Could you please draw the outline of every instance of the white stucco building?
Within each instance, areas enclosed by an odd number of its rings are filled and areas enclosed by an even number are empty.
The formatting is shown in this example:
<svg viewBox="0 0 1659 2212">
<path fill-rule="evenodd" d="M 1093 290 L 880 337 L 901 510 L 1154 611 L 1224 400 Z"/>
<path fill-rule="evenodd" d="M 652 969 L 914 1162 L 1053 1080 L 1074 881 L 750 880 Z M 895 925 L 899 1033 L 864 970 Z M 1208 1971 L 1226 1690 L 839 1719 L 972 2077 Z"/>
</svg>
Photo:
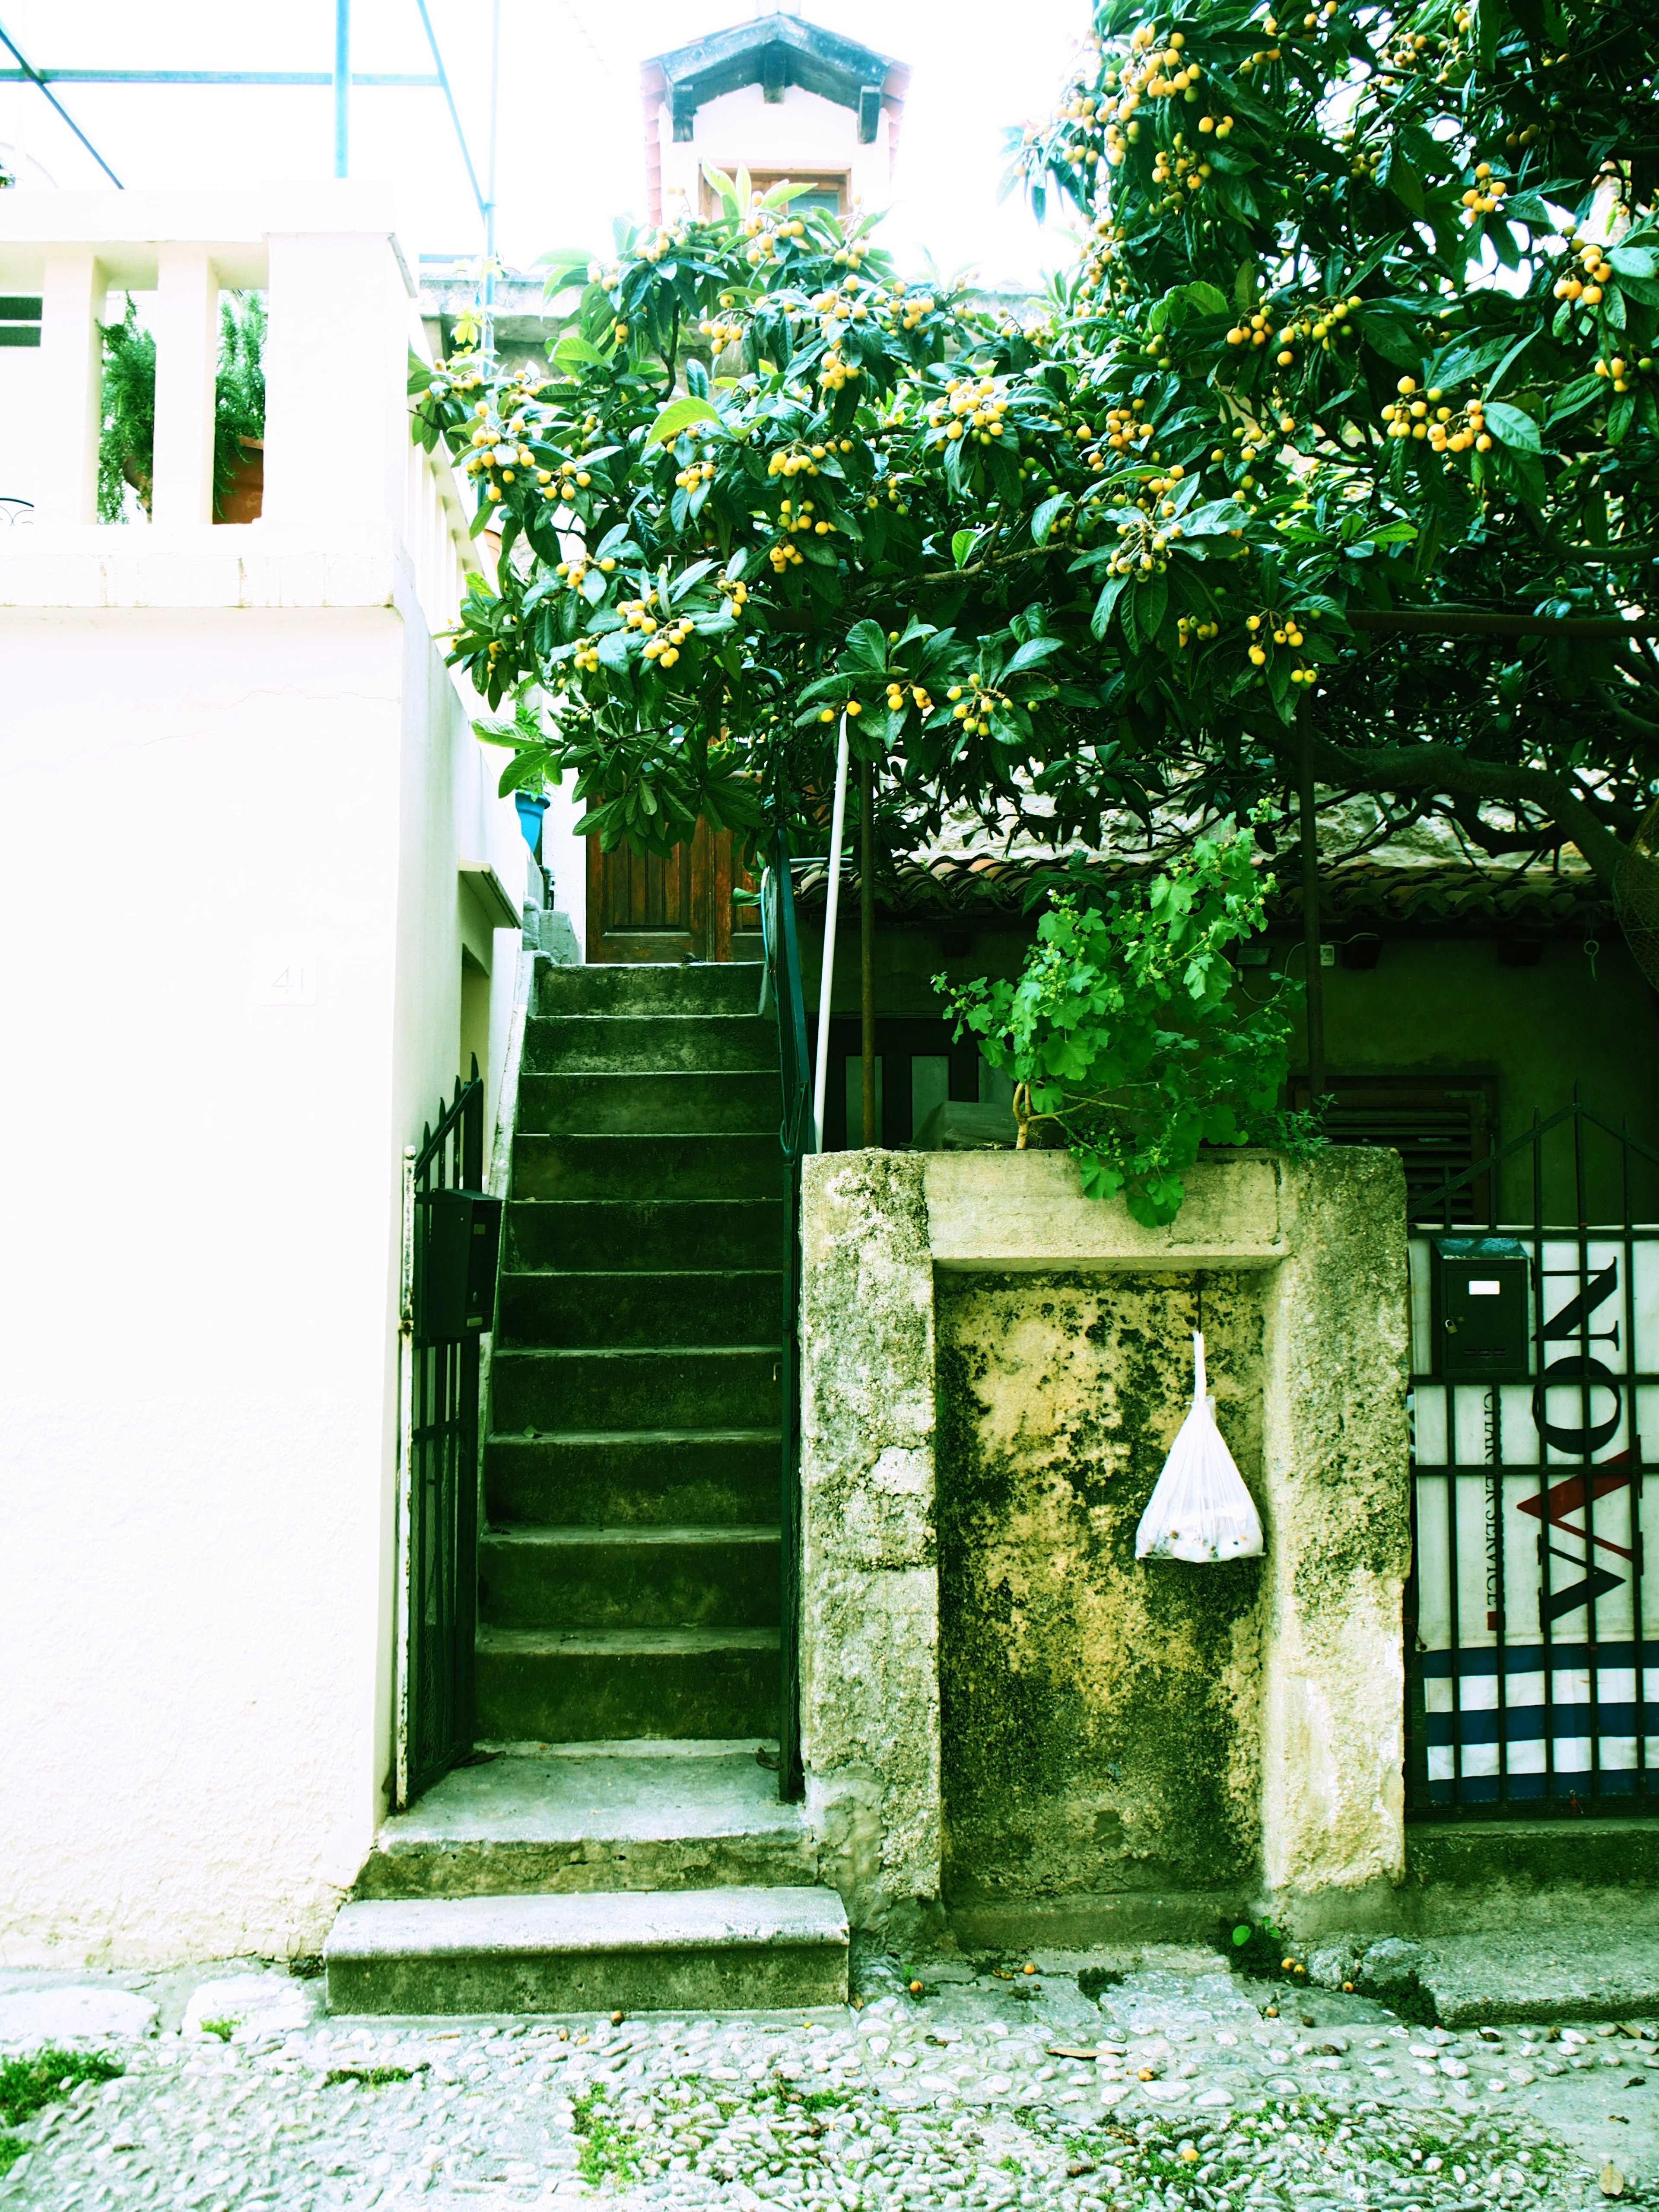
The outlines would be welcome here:
<svg viewBox="0 0 1659 2212">
<path fill-rule="evenodd" d="M 446 463 L 410 447 L 404 388 L 407 348 L 423 343 L 407 269 L 379 196 L 340 184 L 252 196 L 9 191 L 0 197 L 0 287 L 27 338 L 0 349 L 0 489 L 21 520 L 0 531 L 0 866 L 9 1052 L 0 1112 L 11 1172 L 0 1389 L 8 1599 L 1 1612 L 0 1959 L 19 1964 L 128 1963 L 316 1947 L 386 1808 L 394 1705 L 402 1161 L 476 1052 L 494 1107 L 513 1019 L 527 851 L 437 644 L 477 554 Z M 158 345 L 153 521 L 94 522 L 101 320 L 125 290 L 142 292 Z M 260 288 L 270 305 L 264 513 L 246 526 L 210 522 L 214 368 L 221 287 Z"/>
</svg>

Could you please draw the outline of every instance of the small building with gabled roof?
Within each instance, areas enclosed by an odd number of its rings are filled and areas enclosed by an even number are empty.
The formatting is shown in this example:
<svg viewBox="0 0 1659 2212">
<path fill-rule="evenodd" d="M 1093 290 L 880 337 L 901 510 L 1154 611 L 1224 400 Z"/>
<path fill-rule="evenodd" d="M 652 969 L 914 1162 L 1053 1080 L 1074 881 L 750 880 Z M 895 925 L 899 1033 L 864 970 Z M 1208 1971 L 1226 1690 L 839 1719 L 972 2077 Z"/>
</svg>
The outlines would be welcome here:
<svg viewBox="0 0 1659 2212">
<path fill-rule="evenodd" d="M 787 177 L 808 186 L 805 204 L 827 205 L 845 215 L 855 202 L 881 206 L 890 187 L 909 76 L 908 67 L 782 7 L 644 61 L 641 72 L 647 214 L 652 222 L 663 222 L 665 204 L 681 198 L 694 214 L 707 213 L 709 191 L 703 172 L 708 165 L 732 173 L 745 167 L 757 187 L 763 190 Z"/>
</svg>

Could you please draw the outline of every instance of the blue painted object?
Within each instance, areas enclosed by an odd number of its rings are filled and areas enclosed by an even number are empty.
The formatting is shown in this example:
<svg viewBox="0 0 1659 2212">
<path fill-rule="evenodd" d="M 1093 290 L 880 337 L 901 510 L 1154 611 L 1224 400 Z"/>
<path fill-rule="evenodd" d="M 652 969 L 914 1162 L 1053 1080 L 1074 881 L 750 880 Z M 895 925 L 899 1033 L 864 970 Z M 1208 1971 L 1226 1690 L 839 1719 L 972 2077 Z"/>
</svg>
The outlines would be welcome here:
<svg viewBox="0 0 1659 2212">
<path fill-rule="evenodd" d="M 514 793 L 514 799 L 522 832 L 533 855 L 538 855 L 542 828 L 542 821 L 550 804 L 547 795 L 519 791 Z"/>
</svg>

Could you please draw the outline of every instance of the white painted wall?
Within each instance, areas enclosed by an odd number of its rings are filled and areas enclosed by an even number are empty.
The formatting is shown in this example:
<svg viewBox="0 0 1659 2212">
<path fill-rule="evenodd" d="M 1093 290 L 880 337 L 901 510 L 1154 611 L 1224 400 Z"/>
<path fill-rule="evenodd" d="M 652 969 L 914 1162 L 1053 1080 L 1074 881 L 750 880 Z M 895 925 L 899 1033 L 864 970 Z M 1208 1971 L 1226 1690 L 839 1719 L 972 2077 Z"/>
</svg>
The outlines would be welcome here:
<svg viewBox="0 0 1659 2212">
<path fill-rule="evenodd" d="M 273 407 L 294 460 L 268 523 L 120 529 L 65 523 L 0 534 L 0 1018 L 10 1044 L 0 1098 L 9 1265 L 0 1273 L 0 1476 L 7 1525 L 0 1660 L 0 1963 L 131 1965 L 314 1949 L 369 1847 L 391 1764 L 400 1157 L 453 1085 L 459 1035 L 462 867 L 484 866 L 521 902 L 525 847 L 432 637 L 459 575 L 452 490 L 404 452 L 401 351 L 411 313 L 383 217 L 343 192 L 322 240 L 265 212 L 285 264 L 272 314 L 314 312 L 316 273 L 352 395 L 353 454 L 370 463 L 343 501 L 306 504 L 300 479 L 334 454 L 342 386 L 299 347 L 273 343 Z M 490 1078 L 498 1092 L 518 961 L 512 932 L 491 930 Z M 0 273 L 27 259 L 22 191 L 0 198 Z M 143 202 L 131 193 L 99 217 L 143 232 Z M 285 997 L 276 979 L 297 966 L 307 987 Z"/>
<path fill-rule="evenodd" d="M 886 209 L 892 194 L 892 161 L 890 146 L 890 116 L 884 107 L 872 144 L 858 143 L 856 112 L 796 86 L 787 87 L 781 100 L 768 104 L 760 85 L 751 85 L 708 100 L 696 109 L 691 141 L 675 143 L 665 102 L 659 118 L 665 213 L 672 191 L 682 191 L 695 212 L 700 206 L 698 181 L 705 163 L 733 175 L 740 164 L 756 172 L 795 176 L 824 171 L 849 171 L 853 194 L 869 211 Z"/>
<path fill-rule="evenodd" d="M 587 802 L 577 800 L 574 794 L 574 774 L 569 774 L 559 786 L 549 789 L 550 806 L 544 818 L 541 850 L 544 865 L 552 878 L 552 904 L 570 917 L 578 944 L 586 952 L 586 932 L 588 839 L 576 833 L 574 824 L 587 813 Z"/>
</svg>

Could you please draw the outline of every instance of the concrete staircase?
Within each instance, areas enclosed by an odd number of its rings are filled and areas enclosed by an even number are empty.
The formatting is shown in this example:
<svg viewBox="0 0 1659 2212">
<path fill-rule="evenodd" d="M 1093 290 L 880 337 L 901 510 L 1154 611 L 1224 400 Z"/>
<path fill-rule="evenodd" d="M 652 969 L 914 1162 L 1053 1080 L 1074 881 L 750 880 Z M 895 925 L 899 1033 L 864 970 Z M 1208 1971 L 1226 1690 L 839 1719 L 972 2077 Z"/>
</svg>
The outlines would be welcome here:
<svg viewBox="0 0 1659 2212">
<path fill-rule="evenodd" d="M 816 1884 L 816 1853 L 799 1807 L 783 1805 L 758 1753 L 775 1750 L 780 1677 L 778 1501 L 783 1200 L 776 1029 L 757 1015 L 754 967 L 571 967 L 538 959 L 523 1060 L 492 1368 L 477 1653 L 477 1732 L 491 1763 L 455 1771 L 385 1829 L 325 1948 L 331 2007 L 368 2012 L 809 2004 L 845 1999 L 848 1931 L 838 1897 Z"/>
</svg>

